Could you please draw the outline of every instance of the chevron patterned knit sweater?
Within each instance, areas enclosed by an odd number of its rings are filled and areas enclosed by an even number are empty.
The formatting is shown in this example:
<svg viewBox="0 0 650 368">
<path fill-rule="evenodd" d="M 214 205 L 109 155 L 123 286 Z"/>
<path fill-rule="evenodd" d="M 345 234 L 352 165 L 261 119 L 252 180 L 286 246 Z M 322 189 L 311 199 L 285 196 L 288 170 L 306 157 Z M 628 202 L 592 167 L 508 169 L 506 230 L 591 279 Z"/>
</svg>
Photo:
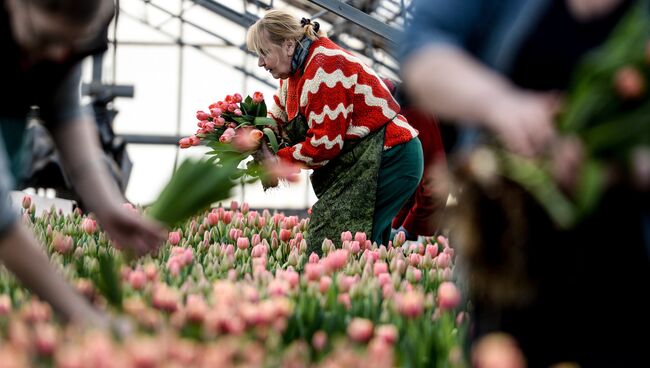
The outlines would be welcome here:
<svg viewBox="0 0 650 368">
<path fill-rule="evenodd" d="M 317 168 L 323 166 L 338 155 L 347 140 L 363 138 L 387 124 L 384 145 L 384 150 L 409 141 L 419 134 L 399 113 L 400 107 L 378 75 L 360 60 L 325 37 L 320 37 L 312 43 L 305 62 L 303 74 L 297 72 L 285 80 L 281 80 L 279 88 L 274 98 L 276 104 L 271 108 L 270 115 L 280 126 L 291 120 L 301 113 L 306 119 L 309 127 L 306 140 L 293 146 L 284 148 L 278 151 L 278 155 L 283 159 L 304 165 L 310 168 Z"/>
</svg>

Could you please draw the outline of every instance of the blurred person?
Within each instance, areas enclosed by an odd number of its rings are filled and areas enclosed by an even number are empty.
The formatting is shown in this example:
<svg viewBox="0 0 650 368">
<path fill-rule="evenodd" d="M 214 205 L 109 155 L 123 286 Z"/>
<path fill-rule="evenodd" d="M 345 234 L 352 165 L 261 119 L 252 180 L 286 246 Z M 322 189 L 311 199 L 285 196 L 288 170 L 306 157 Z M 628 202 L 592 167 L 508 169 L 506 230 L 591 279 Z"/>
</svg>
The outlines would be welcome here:
<svg viewBox="0 0 650 368">
<path fill-rule="evenodd" d="M 392 233 L 403 231 L 407 240 L 417 240 L 419 236 L 433 236 L 439 233 L 446 204 L 449 194 L 446 171 L 447 166 L 445 149 L 438 121 L 432 114 L 424 113 L 417 107 L 412 106 L 403 89 L 403 84 L 386 79 L 383 80 L 401 107 L 400 112 L 418 132 L 418 138 L 422 144 L 424 169 L 422 178 L 415 192 L 406 202 L 391 222 Z"/>
<path fill-rule="evenodd" d="M 122 206 L 124 199 L 103 164 L 93 118 L 83 113 L 80 107 L 81 60 L 87 56 L 107 49 L 107 27 L 115 12 L 115 6 L 112 0 L 3 0 L 0 9 L 0 35 L 3 51 L 0 66 L 2 85 L 2 97 L 0 101 L 0 197 L 0 260 L 24 285 L 53 306 L 64 318 L 76 322 L 106 326 L 107 320 L 69 286 L 50 264 L 30 230 L 22 224 L 17 213 L 11 206 L 9 191 L 25 166 L 25 158 L 22 146 L 27 116 L 32 106 L 39 106 L 41 117 L 52 135 L 66 169 L 75 189 L 115 244 L 140 254 L 155 250 L 162 241 L 162 230 L 158 224 L 145 220 Z"/>
<path fill-rule="evenodd" d="M 422 149 L 415 130 L 399 112 L 400 107 L 376 72 L 325 36 L 318 23 L 303 18 L 301 22 L 289 13 L 275 10 L 269 12 L 248 30 L 247 47 L 259 56 L 258 66 L 267 70 L 275 79 L 279 79 L 279 89 L 274 97 L 275 105 L 269 112 L 275 121 L 284 146 L 276 153 L 280 160 L 314 169 L 311 180 L 318 201 L 313 205 L 308 234 L 309 251 L 320 253 L 323 239 L 338 240 L 344 231 L 367 233 L 368 239 L 380 244 L 388 244 L 391 221 L 405 202 L 414 192 L 421 178 L 423 169 Z"/>
<path fill-rule="evenodd" d="M 486 189 L 464 188 L 466 199 L 475 200 L 473 211 L 460 213 L 459 222 L 473 222 L 475 232 L 459 232 L 457 241 L 467 261 L 465 277 L 474 309 L 471 335 L 473 340 L 501 331 L 514 337 L 524 353 L 530 367 L 540 367 L 562 362 L 577 362 L 580 366 L 633 367 L 650 365 L 644 339 L 631 337 L 650 328 L 647 298 L 640 296 L 650 291 L 650 270 L 648 252 L 648 208 L 648 190 L 631 185 L 627 179 L 614 177 L 596 210 L 571 230 L 559 231 L 545 213 L 524 190 L 505 185 Z M 402 52 L 404 82 L 419 107 L 463 128 L 465 148 L 474 144 L 477 129 L 491 132 L 510 150 L 526 156 L 535 156 L 550 150 L 557 166 L 558 182 L 567 190 L 575 190 L 575 175 L 580 168 L 581 146 L 578 139 L 558 139 L 553 124 L 562 91 L 567 89 L 575 67 L 585 53 L 603 43 L 633 2 L 622 0 L 415 0 L 412 23 L 407 26 Z M 490 165 L 489 160 L 482 160 L 483 168 Z"/>
</svg>

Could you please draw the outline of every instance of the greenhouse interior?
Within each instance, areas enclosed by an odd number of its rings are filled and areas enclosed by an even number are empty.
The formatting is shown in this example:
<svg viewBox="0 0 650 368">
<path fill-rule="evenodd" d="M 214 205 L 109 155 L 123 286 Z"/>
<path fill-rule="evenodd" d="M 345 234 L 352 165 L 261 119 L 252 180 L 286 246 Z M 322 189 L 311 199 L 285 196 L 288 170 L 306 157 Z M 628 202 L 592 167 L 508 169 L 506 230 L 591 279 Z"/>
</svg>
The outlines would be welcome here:
<svg viewBox="0 0 650 368">
<path fill-rule="evenodd" d="M 369 367 L 525 368 L 650 367 L 645 332 L 650 323 L 650 235 L 650 0 L 0 0 L 3 88 L 0 111 L 0 368 L 39 367 Z"/>
</svg>

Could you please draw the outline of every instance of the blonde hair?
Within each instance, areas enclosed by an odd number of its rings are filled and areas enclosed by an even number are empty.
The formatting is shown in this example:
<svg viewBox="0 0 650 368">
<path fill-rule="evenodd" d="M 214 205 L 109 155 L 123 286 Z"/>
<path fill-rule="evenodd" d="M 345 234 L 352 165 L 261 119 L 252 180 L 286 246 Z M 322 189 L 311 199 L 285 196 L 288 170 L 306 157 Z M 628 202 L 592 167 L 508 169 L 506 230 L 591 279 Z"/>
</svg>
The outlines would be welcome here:
<svg viewBox="0 0 650 368">
<path fill-rule="evenodd" d="M 268 49 L 265 44 L 264 33 L 266 32 L 269 40 L 276 45 L 282 45 L 285 40 L 292 40 L 297 42 L 302 47 L 300 41 L 304 35 L 313 41 L 319 37 L 325 36 L 325 33 L 321 30 L 312 22 L 302 26 L 300 21 L 290 14 L 284 11 L 278 10 L 270 10 L 267 14 L 252 25 L 247 32 L 247 49 L 260 55 L 266 53 Z"/>
</svg>

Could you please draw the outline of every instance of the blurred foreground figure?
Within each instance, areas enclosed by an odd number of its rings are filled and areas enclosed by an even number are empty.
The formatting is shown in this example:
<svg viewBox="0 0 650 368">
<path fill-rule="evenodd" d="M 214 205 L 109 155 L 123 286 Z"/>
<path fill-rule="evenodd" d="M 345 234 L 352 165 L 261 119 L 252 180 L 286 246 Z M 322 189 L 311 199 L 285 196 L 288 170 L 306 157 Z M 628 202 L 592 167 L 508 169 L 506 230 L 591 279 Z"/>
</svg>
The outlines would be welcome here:
<svg viewBox="0 0 650 368">
<path fill-rule="evenodd" d="M 544 367 L 563 362 L 576 362 L 583 367 L 649 367 L 645 339 L 631 336 L 648 331 L 650 305 L 645 295 L 650 289 L 650 270 L 648 252 L 648 222 L 647 147 L 640 147 L 634 161 L 634 178 L 624 176 L 620 167 L 611 166 L 605 192 L 595 210 L 570 230 L 559 230 L 539 204 L 527 191 L 511 182 L 494 180 L 492 157 L 474 151 L 459 169 L 460 173 L 471 179 L 461 189 L 458 215 L 454 217 L 455 239 L 465 260 L 465 275 L 473 305 L 473 341 L 494 332 L 503 331 L 515 339 L 530 367 Z M 418 107 L 465 128 L 461 147 L 471 149 L 476 141 L 471 134 L 477 130 L 491 132 L 510 151 L 529 157 L 550 152 L 556 166 L 557 181 L 568 193 L 575 192 L 575 175 L 581 168 L 582 147 L 579 139 L 558 139 L 554 124 L 555 115 L 577 65 L 583 55 L 603 43 L 634 2 L 621 0 L 455 0 L 415 0 L 414 20 L 408 27 L 403 50 L 403 74 L 405 84 Z M 451 159 L 459 159 L 467 150 Z"/>
<path fill-rule="evenodd" d="M 76 322 L 105 325 L 107 321 L 75 292 L 51 266 L 30 231 L 20 223 L 17 213 L 11 206 L 8 191 L 13 187 L 13 178 L 20 176 L 28 158 L 22 146 L 27 116 L 32 106 L 38 106 L 40 116 L 50 131 L 75 189 L 115 243 L 139 254 L 155 250 L 161 242 L 161 227 L 141 218 L 122 206 L 123 198 L 102 163 L 97 135 L 92 117 L 85 115 L 80 108 L 80 92 L 81 60 L 88 55 L 105 50 L 107 46 L 107 27 L 115 12 L 115 4 L 110 0 L 5 0 L 0 7 L 0 38 L 4 55 L 0 60 L 2 87 L 0 102 L 0 217 L 0 260 L 27 287 L 49 303 L 66 318 Z"/>
</svg>

